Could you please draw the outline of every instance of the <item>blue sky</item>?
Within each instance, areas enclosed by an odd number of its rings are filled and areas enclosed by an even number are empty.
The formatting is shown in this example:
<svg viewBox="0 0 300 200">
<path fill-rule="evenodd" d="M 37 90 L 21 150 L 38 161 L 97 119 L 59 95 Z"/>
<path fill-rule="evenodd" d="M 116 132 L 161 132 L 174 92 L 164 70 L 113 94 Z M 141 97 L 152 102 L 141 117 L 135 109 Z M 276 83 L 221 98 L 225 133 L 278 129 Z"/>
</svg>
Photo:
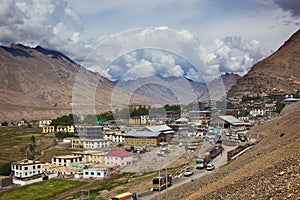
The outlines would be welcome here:
<svg viewBox="0 0 300 200">
<path fill-rule="evenodd" d="M 182 73 L 174 73 L 174 68 L 179 72 L 183 70 L 191 76 L 192 72 L 187 71 L 178 58 L 182 56 L 202 70 L 200 72 L 215 75 L 215 71 L 222 73 L 226 71 L 244 74 L 258 61 L 280 47 L 300 26 L 300 1 L 294 0 L 190 0 L 186 1 L 172 0 L 154 0 L 150 1 L 140 0 L 114 0 L 110 1 L 94 0 L 83 1 L 79 0 L 2 0 L 0 7 L 0 44 L 7 45 L 14 43 L 21 43 L 31 46 L 40 45 L 44 47 L 60 51 L 91 70 L 96 71 L 111 79 L 120 78 L 114 72 L 127 69 L 131 72 L 126 77 L 133 76 L 137 74 L 133 69 L 140 70 L 143 65 L 154 70 L 144 70 L 151 75 L 156 71 L 164 70 L 170 72 L 170 76 L 175 74 L 182 75 Z M 133 48 L 140 49 L 154 46 L 158 50 L 145 53 L 149 56 L 144 58 L 135 53 Z M 174 56 L 158 49 L 170 51 L 179 56 Z M 168 65 L 170 69 L 161 69 L 161 65 Z M 117 62 L 119 66 L 111 66 Z M 117 61 L 119 59 L 124 62 Z"/>
</svg>

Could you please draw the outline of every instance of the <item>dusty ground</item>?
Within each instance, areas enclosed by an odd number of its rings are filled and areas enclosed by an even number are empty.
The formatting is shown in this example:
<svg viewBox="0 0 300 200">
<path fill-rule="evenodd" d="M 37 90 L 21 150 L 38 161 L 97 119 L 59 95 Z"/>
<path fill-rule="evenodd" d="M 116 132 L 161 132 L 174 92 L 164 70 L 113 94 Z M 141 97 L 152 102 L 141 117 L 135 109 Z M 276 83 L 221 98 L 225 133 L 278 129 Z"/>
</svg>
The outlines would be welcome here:
<svg viewBox="0 0 300 200">
<path fill-rule="evenodd" d="M 279 118 L 256 127 L 250 131 L 267 136 L 245 154 L 244 154 L 236 160 L 216 170 L 212 173 L 201 178 L 193 181 L 193 184 L 185 184 L 178 188 L 169 191 L 169 199 L 186 199 L 190 200 L 195 199 L 282 199 L 300 199 L 300 102 L 285 108 Z"/>
</svg>

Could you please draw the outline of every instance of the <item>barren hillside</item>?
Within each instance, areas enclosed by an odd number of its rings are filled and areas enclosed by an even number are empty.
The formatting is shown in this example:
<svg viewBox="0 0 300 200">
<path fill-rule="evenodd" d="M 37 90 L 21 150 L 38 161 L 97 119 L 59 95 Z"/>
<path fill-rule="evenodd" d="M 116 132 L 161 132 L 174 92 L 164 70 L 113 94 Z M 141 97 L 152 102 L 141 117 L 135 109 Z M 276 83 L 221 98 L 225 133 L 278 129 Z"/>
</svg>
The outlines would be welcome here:
<svg viewBox="0 0 300 200">
<path fill-rule="evenodd" d="M 135 96 L 117 88 L 112 82 L 96 73 L 94 73 L 75 63 L 66 56 L 59 52 L 45 49 L 39 46 L 32 48 L 18 44 L 13 44 L 8 47 L 0 46 L 0 64 L 1 68 L 0 75 L 0 120 L 19 120 L 23 118 L 29 120 L 34 119 L 51 118 L 65 114 L 72 113 L 72 106 L 74 106 L 74 102 L 78 104 L 82 104 L 82 108 L 88 112 L 95 107 L 98 112 L 111 109 L 112 100 L 116 105 L 119 100 L 126 97 L 136 103 L 149 102 L 149 99 L 136 95 Z M 73 88 L 77 88 L 76 92 Z"/>
<path fill-rule="evenodd" d="M 300 102 L 288 106 L 283 110 L 281 116 L 270 122 L 258 126 L 252 129 L 251 132 L 265 135 L 265 138 L 261 140 L 258 144 L 237 159 L 218 169 L 212 173 L 174 190 L 170 190 L 169 199 L 234 199 L 238 200 L 243 199 L 300 199 L 300 106 Z"/>
<path fill-rule="evenodd" d="M 234 97 L 248 95 L 254 95 L 264 93 L 272 93 L 275 88 L 278 91 L 282 91 L 286 93 L 293 93 L 297 92 L 300 88 L 300 70 L 299 66 L 300 62 L 300 30 L 299 30 L 291 36 L 277 51 L 268 57 L 255 64 L 247 74 L 238 80 L 237 84 L 230 89 L 228 93 L 228 97 Z"/>
</svg>

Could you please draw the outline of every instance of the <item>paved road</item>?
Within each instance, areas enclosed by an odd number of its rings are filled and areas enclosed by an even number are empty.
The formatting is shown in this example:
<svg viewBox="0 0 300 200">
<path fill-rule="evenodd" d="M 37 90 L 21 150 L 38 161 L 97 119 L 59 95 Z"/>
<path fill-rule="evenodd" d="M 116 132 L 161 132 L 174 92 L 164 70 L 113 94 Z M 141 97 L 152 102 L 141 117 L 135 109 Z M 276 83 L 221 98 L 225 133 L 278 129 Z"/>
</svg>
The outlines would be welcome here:
<svg viewBox="0 0 300 200">
<path fill-rule="evenodd" d="M 193 175 L 189 177 L 183 177 L 174 178 L 173 181 L 173 186 L 170 187 L 173 189 L 180 186 L 181 185 L 190 182 L 194 179 L 197 179 L 209 173 L 213 173 L 211 171 L 201 170 L 195 169 Z M 216 168 L 220 167 L 226 163 L 227 161 L 227 152 L 237 147 L 235 146 L 224 146 L 223 144 L 224 150 L 222 154 L 222 155 L 217 156 L 211 163 L 215 165 Z M 152 198 L 157 194 L 161 195 L 160 196 L 160 199 L 167 199 L 168 195 L 168 188 L 164 190 L 159 192 L 160 191 L 150 191 L 140 194 L 138 194 L 139 199 L 143 200 L 147 200 Z"/>
</svg>

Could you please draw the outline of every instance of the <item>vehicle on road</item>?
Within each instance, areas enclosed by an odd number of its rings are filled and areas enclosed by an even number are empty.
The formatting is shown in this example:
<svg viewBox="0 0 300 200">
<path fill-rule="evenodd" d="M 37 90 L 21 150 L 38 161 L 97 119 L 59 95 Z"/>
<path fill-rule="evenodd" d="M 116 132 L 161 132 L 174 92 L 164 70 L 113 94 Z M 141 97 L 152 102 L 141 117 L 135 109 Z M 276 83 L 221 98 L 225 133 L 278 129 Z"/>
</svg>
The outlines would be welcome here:
<svg viewBox="0 0 300 200">
<path fill-rule="evenodd" d="M 137 200 L 137 196 L 136 193 L 133 193 L 127 192 L 125 193 L 119 194 L 112 197 L 111 196 L 111 200 Z"/>
<path fill-rule="evenodd" d="M 214 147 L 210 150 L 211 158 L 212 159 L 216 157 L 220 154 L 221 154 L 224 149 L 221 144 L 216 144 L 218 145 L 212 146 Z"/>
<path fill-rule="evenodd" d="M 232 133 L 230 132 L 232 131 L 226 130 L 225 133 L 226 136 L 230 137 Z"/>
<path fill-rule="evenodd" d="M 232 132 L 231 136 L 228 137 L 231 139 L 239 140 L 238 134 L 235 130 L 234 132 Z"/>
<path fill-rule="evenodd" d="M 238 137 L 241 142 L 246 142 L 248 140 L 246 135 L 244 134 L 238 134 Z"/>
<path fill-rule="evenodd" d="M 160 176 L 156 177 L 152 180 L 152 189 L 155 190 L 161 191 L 162 190 L 166 188 L 171 186 L 172 184 L 172 176 L 171 178 L 170 174 L 160 174 Z"/>
<path fill-rule="evenodd" d="M 190 167 L 188 167 L 185 169 L 184 176 L 187 177 L 193 175 L 194 173 Z"/>
<path fill-rule="evenodd" d="M 207 171 L 211 171 L 215 169 L 215 166 L 213 164 L 209 163 L 208 165 L 207 163 L 206 169 Z"/>
<path fill-rule="evenodd" d="M 229 161 L 234 159 L 240 154 L 246 150 L 248 148 L 254 145 L 255 144 L 250 143 L 246 143 L 246 144 L 238 146 L 238 147 L 234 149 L 227 152 L 227 160 Z"/>
<path fill-rule="evenodd" d="M 208 152 L 206 152 L 203 156 L 198 158 L 197 160 L 196 158 L 196 169 L 204 169 L 209 162 L 210 162 L 211 158 L 211 154 Z"/>
</svg>

